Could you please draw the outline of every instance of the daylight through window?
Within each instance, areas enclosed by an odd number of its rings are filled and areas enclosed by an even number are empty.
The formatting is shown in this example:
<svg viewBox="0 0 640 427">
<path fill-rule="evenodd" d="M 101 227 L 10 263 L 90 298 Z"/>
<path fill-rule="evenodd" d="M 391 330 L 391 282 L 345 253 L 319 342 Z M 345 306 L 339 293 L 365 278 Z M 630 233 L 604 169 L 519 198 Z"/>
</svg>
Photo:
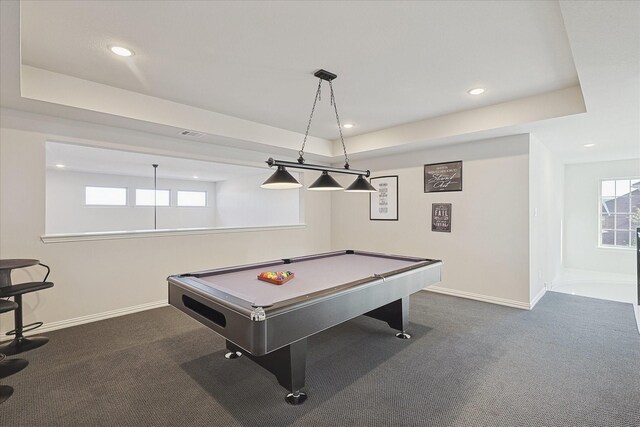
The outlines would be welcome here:
<svg viewBox="0 0 640 427">
<path fill-rule="evenodd" d="M 603 246 L 626 247 L 635 247 L 636 243 L 635 229 L 640 226 L 640 178 L 627 179 L 605 180 L 601 181 L 600 220 L 600 244 Z"/>
<path fill-rule="evenodd" d="M 135 202 L 136 206 L 153 206 L 155 205 L 165 207 L 170 206 L 170 190 L 156 190 L 156 198 L 154 198 L 154 189 L 136 189 L 136 200 Z"/>
<path fill-rule="evenodd" d="M 184 207 L 202 207 L 206 206 L 206 192 L 194 191 L 177 191 L 177 205 Z"/>
<path fill-rule="evenodd" d="M 95 187 L 87 186 L 85 189 L 85 205 L 102 206 L 127 206 L 127 188 L 103 187 Z"/>
</svg>

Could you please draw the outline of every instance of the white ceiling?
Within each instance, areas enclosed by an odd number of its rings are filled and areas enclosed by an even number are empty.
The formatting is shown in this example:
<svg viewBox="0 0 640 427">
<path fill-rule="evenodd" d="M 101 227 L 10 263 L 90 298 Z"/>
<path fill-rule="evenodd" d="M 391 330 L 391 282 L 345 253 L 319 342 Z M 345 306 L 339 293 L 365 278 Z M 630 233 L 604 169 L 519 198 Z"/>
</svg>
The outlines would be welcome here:
<svg viewBox="0 0 640 427">
<path fill-rule="evenodd" d="M 348 135 L 353 135 L 577 85 L 577 76 L 557 2 L 330 2 L 322 1 L 300 2 L 197 2 L 167 1 L 145 2 L 82 1 L 54 2 L 22 2 L 22 60 L 24 64 L 289 130 L 304 133 L 317 82 L 312 73 L 321 67 L 340 75 L 334 83 L 341 121 L 358 124 Z M 318 108 L 311 134 L 332 140 L 338 136 L 336 123 L 328 104 L 328 89 L 323 104 Z M 137 53 L 130 59 L 117 58 L 106 48 L 111 44 L 122 44 Z M 468 95 L 465 91 L 478 85 L 489 89 L 481 98 Z"/>
<path fill-rule="evenodd" d="M 334 84 L 342 122 L 356 122 L 356 128 L 344 131 L 347 143 L 362 158 L 425 147 L 521 133 L 533 133 L 567 162 L 640 156 L 640 2 L 595 1 L 321 2 L 211 2 L 21 1 L 21 18 L 16 1 L 2 1 L 0 99 L 2 107 L 138 130 L 176 138 L 178 129 L 187 128 L 208 133 L 201 142 L 271 153 L 296 153 L 305 129 L 317 81 L 311 73 L 323 67 L 340 75 Z M 325 89 L 310 132 L 319 138 L 308 143 L 309 152 L 326 161 L 339 161 L 341 149 L 336 145 L 337 131 Z M 106 49 L 111 43 L 131 47 L 137 54 L 129 59 L 116 57 Z M 581 101 L 567 100 L 564 107 L 557 102 L 576 87 Z M 421 141 L 406 137 L 417 129 L 447 130 L 443 132 L 425 132 Z M 487 88 L 486 94 L 472 98 L 465 90 L 479 85 Z M 598 144 L 588 151 L 582 145 L 589 141 Z M 333 140 L 333 150 L 327 149 L 326 140 Z M 29 81 L 31 75 L 45 79 Z"/>
<path fill-rule="evenodd" d="M 158 164 L 157 174 L 158 178 L 193 180 L 212 182 L 222 181 L 237 177 L 264 174 L 266 170 L 252 167 L 203 161 L 142 153 L 126 152 L 118 150 L 91 147 L 50 141 L 46 145 L 46 164 L 48 169 L 81 172 L 99 173 L 115 175 L 153 177 L 153 164 Z M 64 165 L 61 170 L 57 165 Z"/>
</svg>

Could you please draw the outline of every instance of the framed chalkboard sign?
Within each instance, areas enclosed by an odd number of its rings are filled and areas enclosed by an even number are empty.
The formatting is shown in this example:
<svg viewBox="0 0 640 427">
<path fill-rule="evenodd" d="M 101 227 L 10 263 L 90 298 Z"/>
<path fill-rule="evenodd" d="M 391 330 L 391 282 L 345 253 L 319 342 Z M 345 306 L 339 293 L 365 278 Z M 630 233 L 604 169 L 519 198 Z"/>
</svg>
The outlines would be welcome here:
<svg viewBox="0 0 640 427">
<path fill-rule="evenodd" d="M 451 232 L 451 223 L 452 203 L 432 203 L 432 221 L 431 230 L 437 232 Z"/>
<path fill-rule="evenodd" d="M 370 179 L 371 185 L 378 191 L 370 194 L 370 220 L 383 220 L 398 221 L 398 176 L 383 176 Z"/>
<path fill-rule="evenodd" d="M 424 165 L 424 193 L 439 192 L 462 191 L 462 161 L 457 161 L 453 162 L 429 164 Z"/>
</svg>

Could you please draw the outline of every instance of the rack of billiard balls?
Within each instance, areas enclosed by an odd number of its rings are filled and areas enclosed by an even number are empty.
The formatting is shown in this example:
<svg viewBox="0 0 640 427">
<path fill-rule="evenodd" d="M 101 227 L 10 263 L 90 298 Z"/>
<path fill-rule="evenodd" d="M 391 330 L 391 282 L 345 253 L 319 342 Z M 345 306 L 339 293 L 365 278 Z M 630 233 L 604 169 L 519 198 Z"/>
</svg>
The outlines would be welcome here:
<svg viewBox="0 0 640 427">
<path fill-rule="evenodd" d="M 294 273 L 288 271 L 272 272 L 262 272 L 256 277 L 260 280 L 279 285 L 283 284 L 294 278 Z"/>
</svg>

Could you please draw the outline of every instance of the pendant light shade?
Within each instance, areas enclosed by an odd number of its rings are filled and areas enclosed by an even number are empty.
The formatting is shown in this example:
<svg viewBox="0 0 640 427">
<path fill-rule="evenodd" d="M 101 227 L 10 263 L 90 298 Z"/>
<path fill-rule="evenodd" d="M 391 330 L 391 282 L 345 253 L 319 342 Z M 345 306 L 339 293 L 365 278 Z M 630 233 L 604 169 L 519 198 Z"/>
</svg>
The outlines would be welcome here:
<svg viewBox="0 0 640 427">
<path fill-rule="evenodd" d="M 264 182 L 260 187 L 267 189 L 288 189 L 299 188 L 303 186 L 288 172 L 286 170 L 284 166 L 279 166 L 275 173 Z"/>
<path fill-rule="evenodd" d="M 308 188 L 309 190 L 324 191 L 330 191 L 343 190 L 343 188 L 334 178 L 329 175 L 327 171 L 323 171 L 320 177 L 312 184 Z"/>
<path fill-rule="evenodd" d="M 347 192 L 377 192 L 377 190 L 365 179 L 363 175 L 359 175 L 357 179 L 347 188 L 344 190 Z"/>
</svg>

